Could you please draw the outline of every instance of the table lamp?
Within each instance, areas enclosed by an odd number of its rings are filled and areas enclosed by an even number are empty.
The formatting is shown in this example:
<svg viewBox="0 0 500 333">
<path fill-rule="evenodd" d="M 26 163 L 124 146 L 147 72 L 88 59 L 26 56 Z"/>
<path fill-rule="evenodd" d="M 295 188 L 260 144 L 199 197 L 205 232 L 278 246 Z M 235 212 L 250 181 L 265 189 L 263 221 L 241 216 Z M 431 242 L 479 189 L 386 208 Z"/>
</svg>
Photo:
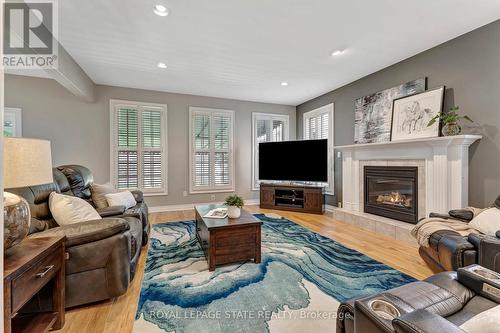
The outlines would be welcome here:
<svg viewBox="0 0 500 333">
<path fill-rule="evenodd" d="M 50 142 L 46 140 L 6 137 L 4 139 L 4 188 L 7 189 L 46 184 L 53 182 L 52 165 Z M 25 199 L 12 193 L 4 192 L 4 250 L 5 250 L 20 242 L 28 235 L 31 220 L 29 205 Z"/>
</svg>

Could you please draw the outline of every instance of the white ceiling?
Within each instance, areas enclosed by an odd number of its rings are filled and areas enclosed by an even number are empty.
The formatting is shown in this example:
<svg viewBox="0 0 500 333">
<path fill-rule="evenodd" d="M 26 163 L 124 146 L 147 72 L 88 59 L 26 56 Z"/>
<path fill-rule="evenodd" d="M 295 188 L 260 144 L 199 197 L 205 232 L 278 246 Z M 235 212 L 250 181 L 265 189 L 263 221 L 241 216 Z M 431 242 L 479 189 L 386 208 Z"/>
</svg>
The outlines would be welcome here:
<svg viewBox="0 0 500 333">
<path fill-rule="evenodd" d="M 87 73 L 95 83 L 119 86 L 265 102 L 296 105 L 488 23 L 500 18 L 500 0 L 422 0 L 418 1 L 384 0 L 124 0 L 82 0 L 78 1 L 59 1 L 60 13 L 59 39 L 61 43 Z M 172 11 L 168 17 L 155 16 L 151 8 L 159 2 L 165 5 Z M 329 56 L 333 50 L 347 48 L 346 54 L 336 57 Z M 165 62 L 169 68 L 161 71 L 156 66 L 159 61 Z M 290 82 L 287 87 L 280 86 L 281 81 Z"/>
</svg>

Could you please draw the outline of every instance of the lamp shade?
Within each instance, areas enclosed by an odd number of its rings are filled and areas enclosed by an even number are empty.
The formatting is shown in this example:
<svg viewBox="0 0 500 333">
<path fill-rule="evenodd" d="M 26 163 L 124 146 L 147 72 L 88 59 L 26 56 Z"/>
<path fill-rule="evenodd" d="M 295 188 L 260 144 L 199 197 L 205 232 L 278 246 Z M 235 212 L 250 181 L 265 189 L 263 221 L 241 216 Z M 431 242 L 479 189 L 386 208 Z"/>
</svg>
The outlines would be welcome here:
<svg viewBox="0 0 500 333">
<path fill-rule="evenodd" d="M 4 137 L 4 185 L 5 189 L 46 184 L 53 182 L 52 163 L 50 141 L 45 140 L 22 138 Z"/>
</svg>

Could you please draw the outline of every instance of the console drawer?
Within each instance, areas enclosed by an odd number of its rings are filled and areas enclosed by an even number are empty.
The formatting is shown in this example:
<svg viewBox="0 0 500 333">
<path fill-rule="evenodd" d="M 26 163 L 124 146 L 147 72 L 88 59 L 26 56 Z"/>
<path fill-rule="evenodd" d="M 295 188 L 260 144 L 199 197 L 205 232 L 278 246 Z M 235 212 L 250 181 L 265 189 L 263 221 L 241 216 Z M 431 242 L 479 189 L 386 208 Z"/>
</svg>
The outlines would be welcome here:
<svg viewBox="0 0 500 333">
<path fill-rule="evenodd" d="M 18 310 L 23 306 L 25 301 L 28 300 L 46 284 L 60 270 L 62 261 L 61 258 L 62 252 L 60 248 L 40 260 L 22 274 L 12 281 L 12 313 Z"/>
</svg>

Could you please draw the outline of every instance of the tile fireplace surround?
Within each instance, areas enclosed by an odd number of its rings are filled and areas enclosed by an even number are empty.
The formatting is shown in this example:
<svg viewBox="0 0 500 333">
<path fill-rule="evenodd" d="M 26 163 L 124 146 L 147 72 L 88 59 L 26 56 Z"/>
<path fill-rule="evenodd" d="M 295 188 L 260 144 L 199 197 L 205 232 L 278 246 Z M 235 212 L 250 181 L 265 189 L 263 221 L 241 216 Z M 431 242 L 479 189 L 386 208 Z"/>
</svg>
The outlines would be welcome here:
<svg viewBox="0 0 500 333">
<path fill-rule="evenodd" d="M 386 235 L 407 243 L 416 244 L 408 232 L 413 228 L 411 224 L 363 212 L 364 202 L 364 195 L 363 172 L 364 166 L 418 166 L 418 218 L 425 217 L 431 212 L 445 213 L 451 209 L 468 206 L 468 156 L 469 146 L 482 137 L 478 135 L 460 135 L 451 137 L 428 138 L 391 142 L 337 146 L 333 148 L 342 152 L 342 208 L 335 208 L 334 213 L 335 218 L 362 228 Z"/>
</svg>

